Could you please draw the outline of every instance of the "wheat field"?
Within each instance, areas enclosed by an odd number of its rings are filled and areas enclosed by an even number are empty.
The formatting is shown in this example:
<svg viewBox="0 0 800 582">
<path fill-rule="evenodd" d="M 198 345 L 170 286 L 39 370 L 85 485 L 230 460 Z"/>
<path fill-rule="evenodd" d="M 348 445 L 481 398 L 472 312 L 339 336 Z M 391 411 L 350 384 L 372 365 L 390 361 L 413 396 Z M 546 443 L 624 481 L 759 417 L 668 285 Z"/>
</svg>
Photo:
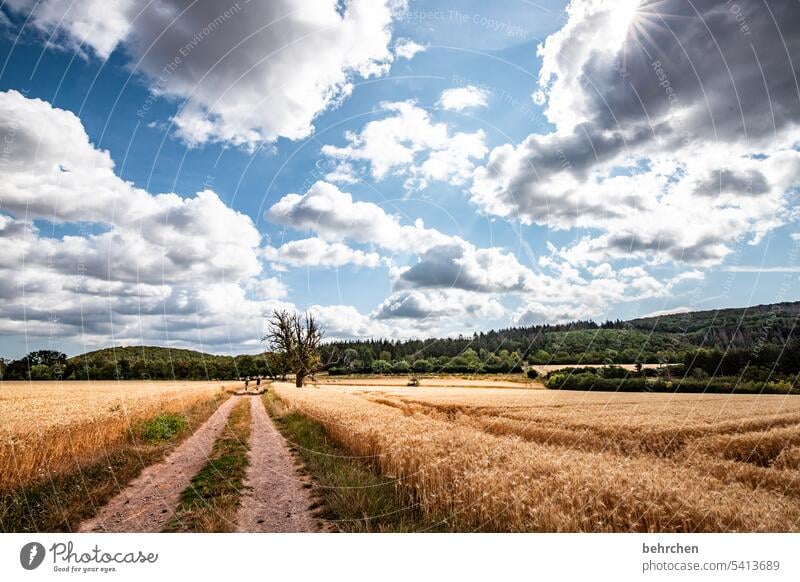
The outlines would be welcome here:
<svg viewBox="0 0 800 582">
<path fill-rule="evenodd" d="M 416 388 L 336 385 L 299 389 L 279 383 L 274 390 L 289 408 L 321 423 L 332 438 L 351 454 L 373 462 L 384 475 L 392 476 L 409 507 L 419 507 L 426 517 L 459 531 L 528 531 L 659 532 L 800 531 L 800 398 L 780 396 L 629 394 L 489 388 Z"/>
<path fill-rule="evenodd" d="M 70 472 L 105 455 L 138 423 L 159 412 L 180 412 L 197 403 L 211 398 L 225 388 L 220 382 L 166 381 L 137 382 L 92 381 L 84 382 L 0 382 L 0 490 L 17 488 L 56 475 Z"/>
</svg>

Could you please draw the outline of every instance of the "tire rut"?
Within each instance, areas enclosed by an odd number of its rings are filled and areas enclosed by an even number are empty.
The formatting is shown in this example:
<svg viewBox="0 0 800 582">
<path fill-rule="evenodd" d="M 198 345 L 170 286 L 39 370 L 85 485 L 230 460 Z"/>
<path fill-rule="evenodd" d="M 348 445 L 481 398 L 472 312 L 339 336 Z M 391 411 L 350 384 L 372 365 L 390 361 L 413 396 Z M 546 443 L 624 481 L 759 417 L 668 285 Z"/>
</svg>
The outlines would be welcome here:
<svg viewBox="0 0 800 582">
<path fill-rule="evenodd" d="M 206 463 L 216 440 L 220 436 L 238 397 L 229 397 L 196 432 L 174 450 L 165 460 L 148 467 L 118 494 L 99 510 L 96 516 L 83 522 L 77 531 L 84 532 L 159 532 L 174 514 L 180 499 L 181 492 L 190 485 L 191 480 Z"/>
<path fill-rule="evenodd" d="M 311 507 L 313 503 L 307 481 L 298 474 L 296 463 L 285 441 L 267 415 L 262 398 L 256 396 L 251 398 L 251 425 L 249 463 L 245 484 L 246 488 L 237 515 L 238 532 L 320 532 L 319 520 L 312 515 Z"/>
</svg>

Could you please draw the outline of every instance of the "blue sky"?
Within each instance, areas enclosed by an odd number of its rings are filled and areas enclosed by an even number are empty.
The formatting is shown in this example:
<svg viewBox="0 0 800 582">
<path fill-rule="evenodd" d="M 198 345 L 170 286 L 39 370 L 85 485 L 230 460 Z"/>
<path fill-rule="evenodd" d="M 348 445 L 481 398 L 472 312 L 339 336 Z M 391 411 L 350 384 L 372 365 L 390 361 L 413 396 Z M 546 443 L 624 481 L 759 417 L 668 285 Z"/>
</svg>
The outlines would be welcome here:
<svg viewBox="0 0 800 582">
<path fill-rule="evenodd" d="M 101 346 L 145 343 L 198 348 L 219 353 L 258 351 L 263 314 L 280 307 L 315 311 L 331 337 L 425 337 L 580 318 L 623 319 L 659 312 L 798 300 L 797 179 L 800 162 L 795 139 L 800 92 L 793 83 L 792 58 L 799 58 L 795 7 L 776 8 L 772 15 L 756 2 L 741 2 L 748 26 L 718 2 L 684 15 L 685 5 L 667 0 L 640 2 L 552 2 L 274 2 L 270 6 L 200 2 L 186 12 L 178 2 L 128 0 L 105 12 L 92 0 L 74 2 L 12 0 L 1 7 L 0 125 L 5 146 L 0 165 L 0 240 L 3 250 L 0 320 L 0 354 L 13 357 L 43 347 L 74 353 Z M 777 33 L 784 46 L 767 41 Z"/>
</svg>

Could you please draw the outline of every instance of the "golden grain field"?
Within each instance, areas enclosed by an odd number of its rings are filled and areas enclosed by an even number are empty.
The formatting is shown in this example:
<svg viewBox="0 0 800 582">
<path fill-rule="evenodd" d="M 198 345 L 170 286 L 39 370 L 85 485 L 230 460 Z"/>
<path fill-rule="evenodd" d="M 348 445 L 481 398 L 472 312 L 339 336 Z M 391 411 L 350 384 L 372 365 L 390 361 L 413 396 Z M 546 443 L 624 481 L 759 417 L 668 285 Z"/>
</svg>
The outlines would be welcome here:
<svg viewBox="0 0 800 582">
<path fill-rule="evenodd" d="M 160 412 L 176 412 L 181 411 L 220 392 L 225 387 L 221 382 L 161 381 L 136 382 L 93 381 L 85 382 L 0 382 L 0 490 L 15 488 L 56 475 L 70 472 L 103 456 L 137 423 Z"/>
<path fill-rule="evenodd" d="M 288 407 L 320 422 L 336 442 L 354 455 L 373 460 L 383 474 L 394 477 L 409 506 L 417 503 L 427 518 L 444 522 L 448 528 L 461 531 L 780 531 L 800 531 L 800 397 L 782 396 L 633 394 L 488 388 L 390 387 L 335 385 L 299 389 L 281 382 L 274 390 Z"/>
</svg>

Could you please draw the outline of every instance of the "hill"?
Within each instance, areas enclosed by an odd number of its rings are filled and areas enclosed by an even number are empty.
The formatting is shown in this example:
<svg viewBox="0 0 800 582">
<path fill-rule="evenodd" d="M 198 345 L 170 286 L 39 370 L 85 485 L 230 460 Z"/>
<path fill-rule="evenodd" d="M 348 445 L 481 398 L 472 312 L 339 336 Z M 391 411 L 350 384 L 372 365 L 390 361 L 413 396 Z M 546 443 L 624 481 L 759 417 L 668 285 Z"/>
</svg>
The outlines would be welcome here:
<svg viewBox="0 0 800 582">
<path fill-rule="evenodd" d="M 632 328 L 684 337 L 688 343 L 697 346 L 725 348 L 747 348 L 757 343 L 783 345 L 792 337 L 797 334 L 796 326 L 800 317 L 800 302 L 785 302 L 767 305 L 759 305 L 746 308 L 737 308 L 691 312 L 656 317 L 635 319 L 628 322 Z"/>
<path fill-rule="evenodd" d="M 800 312 L 800 301 L 751 307 L 692 312 L 622 321 L 609 321 L 602 323 L 579 321 L 566 324 L 517 327 L 476 333 L 469 337 L 401 341 L 379 340 L 333 342 L 327 346 L 328 350 L 350 351 L 350 357 L 364 360 L 383 359 L 387 360 L 456 357 L 468 350 L 474 350 L 480 359 L 492 354 L 518 353 L 521 359 L 539 364 L 554 363 L 635 363 L 682 362 L 686 354 L 699 348 L 720 349 L 763 349 L 769 347 L 781 347 L 800 334 L 796 326 Z"/>
<path fill-rule="evenodd" d="M 400 341 L 384 339 L 333 341 L 324 345 L 323 359 L 336 358 L 341 363 L 333 372 L 421 373 L 433 371 L 480 373 L 521 371 L 528 364 L 587 364 L 684 363 L 690 370 L 693 362 L 702 360 L 709 369 L 725 357 L 732 370 L 745 365 L 769 367 L 781 358 L 785 361 L 797 358 L 799 332 L 800 301 L 750 307 L 681 313 L 622 321 L 577 321 L 566 324 L 517 327 L 476 333 L 468 337 Z M 284 374 L 280 360 L 272 354 L 221 356 L 191 350 L 148 346 L 132 346 L 101 349 L 70 358 L 59 352 L 41 351 L 11 362 L 0 360 L 0 376 L 4 379 L 87 379 L 230 379 L 244 376 Z"/>
<path fill-rule="evenodd" d="M 60 353 L 47 350 L 32 353 L 20 359 L 6 363 L 1 371 L 3 379 L 80 379 L 231 379 L 245 376 L 268 375 L 270 358 L 267 354 L 230 356 L 215 355 L 192 350 L 152 346 L 130 346 L 100 349 L 69 358 Z"/>
</svg>

